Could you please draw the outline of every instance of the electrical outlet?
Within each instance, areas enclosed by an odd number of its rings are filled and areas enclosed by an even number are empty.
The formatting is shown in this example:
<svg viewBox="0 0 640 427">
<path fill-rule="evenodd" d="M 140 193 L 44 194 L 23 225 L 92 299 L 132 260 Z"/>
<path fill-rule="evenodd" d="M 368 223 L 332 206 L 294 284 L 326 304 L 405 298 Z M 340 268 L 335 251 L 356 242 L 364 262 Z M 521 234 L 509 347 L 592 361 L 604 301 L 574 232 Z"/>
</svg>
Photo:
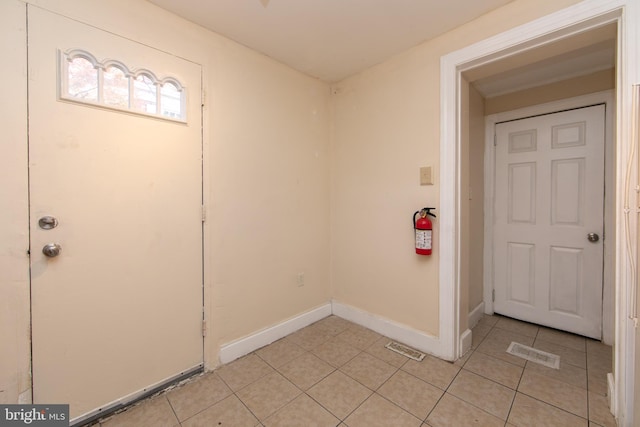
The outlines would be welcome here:
<svg viewBox="0 0 640 427">
<path fill-rule="evenodd" d="M 303 287 L 305 283 L 304 282 L 304 273 L 302 272 L 297 274 L 297 283 L 298 287 Z"/>
</svg>

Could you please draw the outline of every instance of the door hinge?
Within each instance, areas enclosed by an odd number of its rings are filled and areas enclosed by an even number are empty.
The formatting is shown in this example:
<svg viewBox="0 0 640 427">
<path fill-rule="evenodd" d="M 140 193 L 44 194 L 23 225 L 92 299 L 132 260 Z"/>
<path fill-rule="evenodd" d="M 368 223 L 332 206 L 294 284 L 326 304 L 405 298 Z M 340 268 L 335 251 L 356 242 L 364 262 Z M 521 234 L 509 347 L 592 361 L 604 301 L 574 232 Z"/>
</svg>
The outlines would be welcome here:
<svg viewBox="0 0 640 427">
<path fill-rule="evenodd" d="M 497 133 L 494 132 L 494 146 L 497 146 Z"/>
<path fill-rule="evenodd" d="M 206 93 L 204 89 L 203 89 L 201 93 L 201 106 L 204 107 L 206 103 Z"/>
<path fill-rule="evenodd" d="M 206 320 L 202 320 L 202 336 L 206 338 L 207 328 Z"/>
<path fill-rule="evenodd" d="M 202 214 L 201 218 L 203 223 L 206 221 L 206 206 L 204 205 L 201 206 Z"/>
<path fill-rule="evenodd" d="M 492 302 L 495 302 L 495 289 L 493 289 L 492 292 Z"/>
</svg>

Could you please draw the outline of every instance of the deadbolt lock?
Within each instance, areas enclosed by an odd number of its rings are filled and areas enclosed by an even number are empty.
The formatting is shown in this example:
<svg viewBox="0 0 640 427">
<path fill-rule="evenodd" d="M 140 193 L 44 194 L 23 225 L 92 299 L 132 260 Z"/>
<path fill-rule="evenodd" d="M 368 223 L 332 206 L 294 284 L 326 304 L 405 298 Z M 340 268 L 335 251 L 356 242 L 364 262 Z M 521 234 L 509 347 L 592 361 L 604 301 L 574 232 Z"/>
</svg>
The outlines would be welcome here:
<svg viewBox="0 0 640 427">
<path fill-rule="evenodd" d="M 38 224 L 41 229 L 48 230 L 55 228 L 58 224 L 58 220 L 55 217 L 51 216 L 44 216 L 38 220 Z"/>
</svg>

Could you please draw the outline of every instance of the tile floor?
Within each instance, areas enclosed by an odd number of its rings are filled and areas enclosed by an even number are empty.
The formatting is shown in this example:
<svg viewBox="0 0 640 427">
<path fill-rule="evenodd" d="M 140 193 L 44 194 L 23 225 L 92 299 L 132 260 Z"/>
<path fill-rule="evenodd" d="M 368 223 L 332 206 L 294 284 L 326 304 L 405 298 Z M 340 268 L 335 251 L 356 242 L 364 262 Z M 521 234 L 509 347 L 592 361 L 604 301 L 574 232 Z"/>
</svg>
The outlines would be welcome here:
<svg viewBox="0 0 640 427">
<path fill-rule="evenodd" d="M 98 424 L 102 427 L 192 427 L 203 426 L 252 427 L 256 426 L 321 427 L 327 426 L 354 427 L 412 427 L 519 426 L 604 427 L 615 426 L 615 421 L 608 411 L 606 393 L 606 375 L 611 365 L 611 348 L 592 340 L 499 316 L 485 316 L 474 329 L 472 350 L 455 364 L 429 356 L 419 363 L 386 349 L 389 339 L 338 317 L 331 316 L 240 359 L 143 402 Z M 512 340 L 561 356 L 561 367 L 556 371 L 505 353 Z"/>
</svg>

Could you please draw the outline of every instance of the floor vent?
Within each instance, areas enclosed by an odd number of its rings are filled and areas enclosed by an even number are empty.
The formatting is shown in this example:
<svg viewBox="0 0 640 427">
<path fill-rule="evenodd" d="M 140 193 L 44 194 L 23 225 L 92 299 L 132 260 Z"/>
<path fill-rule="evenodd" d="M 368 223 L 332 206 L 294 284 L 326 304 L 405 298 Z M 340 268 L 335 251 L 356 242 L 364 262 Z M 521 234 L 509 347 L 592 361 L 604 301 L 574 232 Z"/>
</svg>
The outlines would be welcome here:
<svg viewBox="0 0 640 427">
<path fill-rule="evenodd" d="M 516 342 L 511 342 L 507 350 L 507 353 L 544 366 L 555 369 L 559 369 L 560 363 L 560 356 L 529 347 Z"/>
<path fill-rule="evenodd" d="M 389 342 L 385 347 L 388 349 L 400 354 L 417 361 L 422 361 L 426 355 L 423 353 L 416 350 L 395 342 Z"/>
</svg>

